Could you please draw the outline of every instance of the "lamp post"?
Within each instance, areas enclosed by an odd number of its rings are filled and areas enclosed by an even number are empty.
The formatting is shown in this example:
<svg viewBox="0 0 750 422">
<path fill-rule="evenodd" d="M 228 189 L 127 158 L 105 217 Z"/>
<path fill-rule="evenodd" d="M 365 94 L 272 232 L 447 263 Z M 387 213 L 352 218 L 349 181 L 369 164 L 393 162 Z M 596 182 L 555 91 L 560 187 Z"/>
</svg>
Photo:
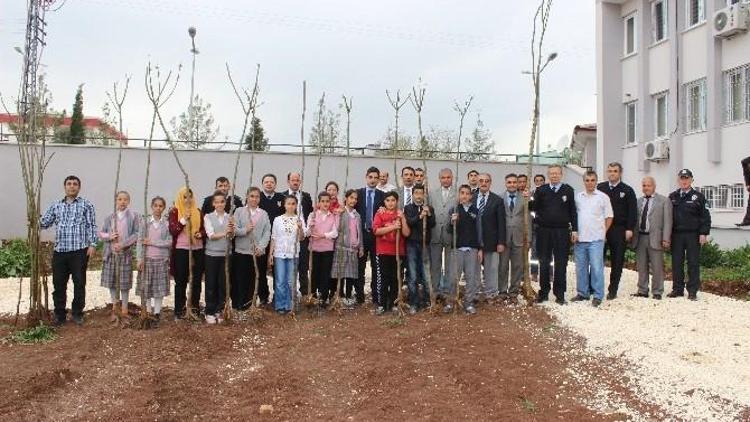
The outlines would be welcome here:
<svg viewBox="0 0 750 422">
<path fill-rule="evenodd" d="M 196 128 L 194 126 L 194 81 L 195 71 L 196 57 L 199 52 L 196 47 L 195 42 L 195 38 L 197 31 L 195 27 L 192 26 L 187 30 L 191 40 L 192 47 L 190 51 L 192 55 L 191 80 L 190 81 L 190 93 L 188 117 L 190 129 L 189 132 L 189 147 L 192 148 L 195 142 L 195 132 Z"/>
<path fill-rule="evenodd" d="M 547 58 L 544 64 L 540 67 L 536 73 L 529 71 L 523 71 L 522 74 L 531 75 L 535 82 L 535 106 L 537 122 L 535 147 L 536 151 L 536 162 L 539 163 L 540 151 L 540 134 L 541 122 L 540 118 L 541 114 L 540 109 L 540 99 L 541 89 L 540 91 L 541 74 L 550 62 L 556 59 L 558 55 L 556 52 L 552 52 Z"/>
</svg>

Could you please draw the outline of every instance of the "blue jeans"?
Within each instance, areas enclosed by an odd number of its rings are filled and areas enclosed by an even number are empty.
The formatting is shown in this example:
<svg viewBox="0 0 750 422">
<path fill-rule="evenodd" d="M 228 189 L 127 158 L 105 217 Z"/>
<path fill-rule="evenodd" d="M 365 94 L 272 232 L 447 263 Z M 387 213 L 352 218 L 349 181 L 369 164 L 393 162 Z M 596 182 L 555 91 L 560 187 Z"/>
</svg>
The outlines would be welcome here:
<svg viewBox="0 0 750 422">
<path fill-rule="evenodd" d="M 293 305 L 294 279 L 294 272 L 296 261 L 294 258 L 274 258 L 274 306 L 275 310 L 291 311 Z"/>
<path fill-rule="evenodd" d="M 590 285 L 594 292 L 594 297 L 600 300 L 604 299 L 604 264 L 603 259 L 604 239 L 590 242 L 579 242 L 575 244 L 574 253 L 576 266 L 577 294 L 587 298 L 590 296 L 589 281 L 590 279 Z"/>
<path fill-rule="evenodd" d="M 429 292 L 429 286 L 427 286 L 423 262 L 423 251 L 421 243 L 413 242 L 407 242 L 407 255 L 408 277 L 409 304 L 414 307 L 425 306 L 430 303 Z M 419 297 L 419 285 L 422 285 L 422 298 Z"/>
</svg>

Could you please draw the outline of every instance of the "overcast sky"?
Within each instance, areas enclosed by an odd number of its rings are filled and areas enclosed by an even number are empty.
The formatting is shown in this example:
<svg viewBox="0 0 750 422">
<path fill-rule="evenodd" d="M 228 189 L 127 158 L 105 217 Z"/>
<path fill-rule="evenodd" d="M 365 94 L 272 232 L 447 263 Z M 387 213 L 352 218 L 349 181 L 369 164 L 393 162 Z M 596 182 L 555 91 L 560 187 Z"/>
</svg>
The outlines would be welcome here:
<svg viewBox="0 0 750 422">
<path fill-rule="evenodd" d="M 498 153 L 523 153 L 530 129 L 532 90 L 529 77 L 520 73 L 530 67 L 529 39 L 536 1 L 407 0 L 355 1 L 331 0 L 277 0 L 273 1 L 225 0 L 68 0 L 59 10 L 47 13 L 47 45 L 42 59 L 56 110 L 70 110 L 77 85 L 84 83 L 84 115 L 98 117 L 112 83 L 132 74 L 131 90 L 125 105 L 125 125 L 128 135 L 141 138 L 149 133 L 150 109 L 143 83 L 144 69 L 149 58 L 166 69 L 183 65 L 182 79 L 177 93 L 163 111 L 171 117 L 186 109 L 189 98 L 190 41 L 186 30 L 191 25 L 197 28 L 198 57 L 196 75 L 196 92 L 210 102 L 222 135 L 236 141 L 240 134 L 243 116 L 226 78 L 225 63 L 229 63 L 237 83 L 251 85 L 256 62 L 261 64 L 260 82 L 262 107 L 258 111 L 271 142 L 299 143 L 302 80 L 308 80 L 308 117 L 323 91 L 337 104 L 343 94 L 353 97 L 352 138 L 356 146 L 380 140 L 394 117 L 385 96 L 385 89 L 409 91 L 421 76 L 427 89 L 423 118 L 425 124 L 454 129 L 459 121 L 451 105 L 474 95 L 469 128 L 473 127 L 477 111 L 493 135 Z M 560 56 L 544 73 L 542 84 L 542 145 L 557 145 L 561 137 L 569 135 L 576 124 L 595 122 L 594 1 L 556 0 L 553 7 L 545 49 Z M 6 99 L 17 95 L 22 58 L 12 48 L 24 45 L 25 1 L 1 0 L 0 25 L 0 91 Z M 408 133 L 416 133 L 416 116 L 411 106 L 403 109 L 401 124 Z"/>
</svg>

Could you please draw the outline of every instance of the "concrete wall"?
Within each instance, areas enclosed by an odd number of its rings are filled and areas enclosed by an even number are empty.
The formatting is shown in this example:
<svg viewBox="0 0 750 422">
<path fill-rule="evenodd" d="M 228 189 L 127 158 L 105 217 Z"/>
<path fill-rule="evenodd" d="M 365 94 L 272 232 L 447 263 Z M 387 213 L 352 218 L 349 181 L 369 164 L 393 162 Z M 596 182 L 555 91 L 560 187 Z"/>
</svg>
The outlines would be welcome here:
<svg viewBox="0 0 750 422">
<path fill-rule="evenodd" d="M 93 202 L 97 210 L 97 220 L 99 225 L 106 215 L 112 211 L 117 148 L 94 146 L 53 145 L 47 148 L 48 154 L 54 154 L 46 172 L 42 195 L 44 207 L 64 196 L 62 182 L 67 175 L 76 174 L 82 181 L 81 195 Z M 17 144 L 0 144 L 0 178 L 3 182 L 3 213 L 0 222 L 0 239 L 26 236 L 25 204 Z M 189 174 L 192 188 L 200 198 L 212 193 L 216 177 L 223 176 L 232 179 L 236 154 L 231 151 L 191 151 L 177 152 Z M 149 192 L 149 198 L 155 195 L 164 196 L 170 204 L 183 180 L 170 150 L 153 150 Z M 133 210 L 143 211 L 143 191 L 147 152 L 144 148 L 123 148 L 120 188 L 131 193 Z M 257 153 L 254 162 L 254 184 L 259 185 L 262 174 L 275 173 L 279 179 L 279 189 L 285 189 L 287 172 L 301 170 L 301 158 L 300 154 L 270 153 Z M 504 190 L 503 176 L 511 172 L 525 172 L 526 165 L 513 163 L 467 162 L 459 165 L 459 181 L 464 182 L 469 169 L 491 173 L 494 182 L 493 190 L 497 192 Z M 348 186 L 352 188 L 364 186 L 365 170 L 372 165 L 389 170 L 393 184 L 393 160 L 387 158 L 351 156 Z M 319 191 L 329 179 L 336 181 L 344 189 L 346 173 L 346 158 L 339 156 L 322 156 L 320 168 Z M 242 153 L 237 180 L 237 192 L 244 192 L 250 184 L 251 153 Z M 317 156 L 306 156 L 303 187 L 305 191 L 315 191 L 317 171 Z M 427 160 L 429 183 L 437 183 L 437 171 L 446 167 L 455 170 L 455 163 L 444 160 Z M 582 188 L 581 178 L 573 172 L 566 172 L 565 180 L 578 190 Z M 409 165 L 422 167 L 422 160 L 398 160 L 398 168 Z M 545 166 L 534 166 L 534 173 L 546 173 Z M 45 231 L 45 238 L 50 239 L 54 231 Z"/>
</svg>

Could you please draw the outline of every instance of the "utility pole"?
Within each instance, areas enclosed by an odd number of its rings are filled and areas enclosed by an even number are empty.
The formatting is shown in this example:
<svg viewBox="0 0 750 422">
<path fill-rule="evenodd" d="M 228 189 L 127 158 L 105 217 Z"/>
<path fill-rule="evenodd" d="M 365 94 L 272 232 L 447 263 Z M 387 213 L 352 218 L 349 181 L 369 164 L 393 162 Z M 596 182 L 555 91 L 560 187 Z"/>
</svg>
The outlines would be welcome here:
<svg viewBox="0 0 750 422">
<path fill-rule="evenodd" d="M 38 74 L 42 50 L 46 44 L 44 40 L 46 33 L 45 29 L 46 25 L 44 18 L 46 10 L 53 4 L 55 0 L 30 0 L 28 4 L 25 43 L 22 83 L 19 101 L 19 111 L 21 123 L 26 128 L 25 133 L 28 138 L 27 141 L 35 142 L 36 130 L 35 132 L 36 119 L 35 110 L 38 94 L 37 90 Z"/>
</svg>

